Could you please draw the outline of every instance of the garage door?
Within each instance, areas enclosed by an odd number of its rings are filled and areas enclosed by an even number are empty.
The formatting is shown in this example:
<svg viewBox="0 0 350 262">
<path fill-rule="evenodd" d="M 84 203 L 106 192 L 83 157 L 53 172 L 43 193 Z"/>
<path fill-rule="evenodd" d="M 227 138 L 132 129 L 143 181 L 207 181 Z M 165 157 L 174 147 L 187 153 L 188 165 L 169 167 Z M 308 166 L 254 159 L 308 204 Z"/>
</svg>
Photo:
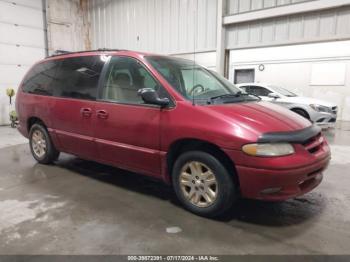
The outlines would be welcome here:
<svg viewBox="0 0 350 262">
<path fill-rule="evenodd" d="M 8 1 L 4 0 L 0 0 L 0 124 L 8 124 L 8 114 L 10 109 L 9 104 L 9 100 L 6 94 L 6 88 L 12 88 L 17 89 L 22 78 L 32 64 L 45 56 L 45 42 L 42 0 L 14 0 Z M 12 109 L 15 108 L 13 104 Z"/>
</svg>

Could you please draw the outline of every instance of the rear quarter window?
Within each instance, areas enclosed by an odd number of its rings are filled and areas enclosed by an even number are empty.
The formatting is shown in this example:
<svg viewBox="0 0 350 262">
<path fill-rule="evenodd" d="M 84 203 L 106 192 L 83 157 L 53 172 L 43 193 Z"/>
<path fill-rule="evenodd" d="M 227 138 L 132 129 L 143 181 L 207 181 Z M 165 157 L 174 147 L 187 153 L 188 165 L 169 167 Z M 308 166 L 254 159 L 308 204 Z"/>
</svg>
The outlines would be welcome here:
<svg viewBox="0 0 350 262">
<path fill-rule="evenodd" d="M 26 76 L 23 81 L 22 88 L 24 92 L 43 95 L 52 95 L 53 93 L 52 87 L 51 85 L 52 81 L 56 78 L 58 70 L 60 66 L 60 61 L 48 61 L 35 65 Z"/>
<path fill-rule="evenodd" d="M 28 73 L 23 82 L 22 88 L 24 92 L 42 95 L 92 100 L 96 100 L 99 79 L 105 62 L 99 58 L 101 56 L 84 56 L 82 57 L 78 57 L 45 61 L 39 64 L 35 65 L 33 69 Z"/>
</svg>

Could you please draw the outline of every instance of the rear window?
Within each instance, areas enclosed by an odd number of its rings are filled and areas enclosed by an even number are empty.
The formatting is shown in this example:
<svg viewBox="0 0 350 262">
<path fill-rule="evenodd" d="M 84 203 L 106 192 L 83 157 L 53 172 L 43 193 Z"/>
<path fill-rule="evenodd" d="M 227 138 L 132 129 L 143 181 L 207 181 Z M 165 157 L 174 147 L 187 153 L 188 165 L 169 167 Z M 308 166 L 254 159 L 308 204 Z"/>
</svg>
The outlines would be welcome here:
<svg viewBox="0 0 350 262">
<path fill-rule="evenodd" d="M 100 75 L 104 65 L 104 61 L 98 56 L 86 56 L 82 57 L 63 59 L 43 62 L 43 63 L 36 65 L 26 77 L 23 83 L 23 89 L 25 92 L 43 95 L 52 95 L 58 97 L 76 98 L 79 99 L 95 100 L 97 96 L 98 83 Z"/>
</svg>

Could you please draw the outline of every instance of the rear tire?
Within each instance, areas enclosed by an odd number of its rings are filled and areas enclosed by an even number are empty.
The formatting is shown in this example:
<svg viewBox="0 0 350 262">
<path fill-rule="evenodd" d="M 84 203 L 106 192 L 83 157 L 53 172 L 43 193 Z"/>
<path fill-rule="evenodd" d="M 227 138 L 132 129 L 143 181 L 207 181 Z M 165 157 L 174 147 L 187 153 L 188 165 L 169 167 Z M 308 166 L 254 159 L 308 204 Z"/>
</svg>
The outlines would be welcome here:
<svg viewBox="0 0 350 262">
<path fill-rule="evenodd" d="M 183 153 L 176 161 L 173 168 L 172 181 L 175 192 L 179 200 L 187 210 L 200 216 L 209 217 L 216 217 L 221 215 L 231 208 L 234 203 L 237 199 L 237 189 L 232 176 L 221 162 L 214 156 L 208 153 L 200 151 L 188 151 L 190 152 Z"/>
<path fill-rule="evenodd" d="M 36 161 L 42 164 L 49 164 L 53 162 L 58 159 L 60 153 L 54 146 L 47 130 L 45 127 L 39 124 L 35 124 L 31 127 L 29 135 L 29 143 L 31 151 L 32 154 Z"/>
</svg>

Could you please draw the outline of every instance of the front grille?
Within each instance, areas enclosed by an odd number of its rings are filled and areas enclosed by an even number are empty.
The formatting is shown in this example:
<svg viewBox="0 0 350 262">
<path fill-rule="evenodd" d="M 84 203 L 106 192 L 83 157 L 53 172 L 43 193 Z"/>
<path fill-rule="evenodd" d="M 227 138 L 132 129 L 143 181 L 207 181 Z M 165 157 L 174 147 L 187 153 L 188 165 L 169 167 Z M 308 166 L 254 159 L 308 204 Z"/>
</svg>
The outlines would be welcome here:
<svg viewBox="0 0 350 262">
<path fill-rule="evenodd" d="M 335 123 L 336 122 L 336 118 L 333 118 L 329 120 L 329 123 Z"/>
<path fill-rule="evenodd" d="M 324 143 L 324 139 L 320 132 L 319 134 L 309 139 L 305 142 L 304 141 L 303 145 L 307 151 L 313 154 L 319 151 L 322 147 Z"/>
</svg>

